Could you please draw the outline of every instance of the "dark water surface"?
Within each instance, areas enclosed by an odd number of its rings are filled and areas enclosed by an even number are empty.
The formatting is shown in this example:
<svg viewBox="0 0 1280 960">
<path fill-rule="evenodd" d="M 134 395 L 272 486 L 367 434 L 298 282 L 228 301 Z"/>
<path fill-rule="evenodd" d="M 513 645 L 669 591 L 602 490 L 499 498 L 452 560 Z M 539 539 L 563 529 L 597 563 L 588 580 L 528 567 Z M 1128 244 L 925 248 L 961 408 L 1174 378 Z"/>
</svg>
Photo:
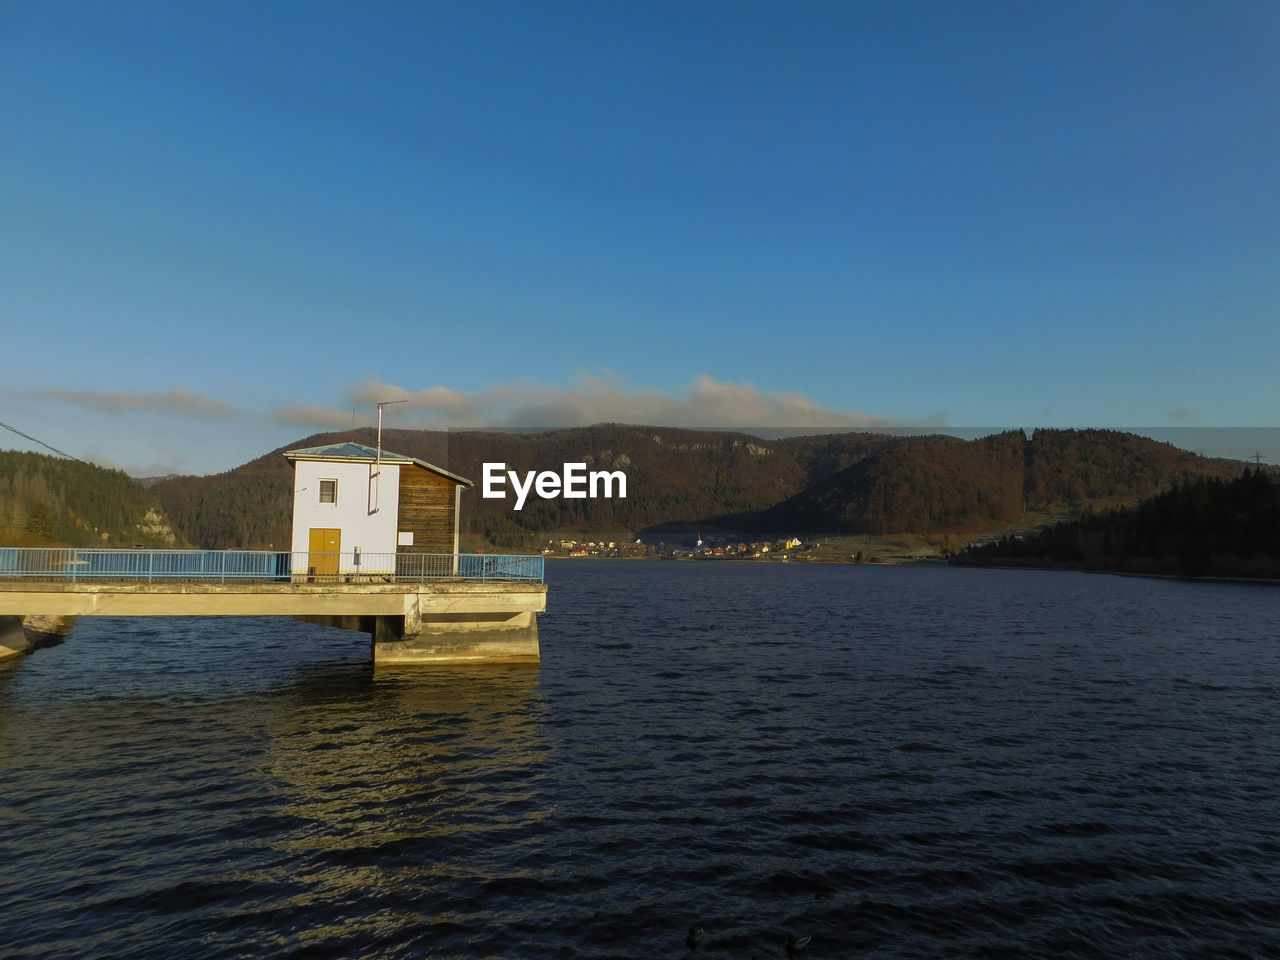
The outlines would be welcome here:
<svg viewBox="0 0 1280 960">
<path fill-rule="evenodd" d="M 785 957 L 788 932 L 812 936 L 807 957 L 1280 957 L 1280 592 L 1272 588 L 1039 572 L 780 565 L 552 562 L 541 667 L 373 672 L 363 636 L 275 619 L 81 619 L 67 641 L 0 670 L 0 957 L 681 958 L 690 925 L 706 928 L 697 957 Z"/>
</svg>

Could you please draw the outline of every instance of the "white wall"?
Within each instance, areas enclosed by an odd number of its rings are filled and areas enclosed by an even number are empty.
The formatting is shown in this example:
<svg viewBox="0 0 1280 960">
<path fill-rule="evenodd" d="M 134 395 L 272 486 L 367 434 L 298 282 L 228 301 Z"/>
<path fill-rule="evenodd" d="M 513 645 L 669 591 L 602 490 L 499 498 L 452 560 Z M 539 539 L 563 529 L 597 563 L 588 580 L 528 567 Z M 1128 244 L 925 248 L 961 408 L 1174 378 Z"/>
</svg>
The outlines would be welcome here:
<svg viewBox="0 0 1280 960">
<path fill-rule="evenodd" d="M 374 477 L 375 464 L 354 462 L 295 460 L 292 550 L 297 554 L 309 551 L 309 532 L 311 528 L 336 528 L 341 530 L 341 572 L 355 572 L 353 552 L 358 547 L 362 554 L 394 554 L 396 549 L 399 465 L 383 462 L 379 498 Z M 336 503 L 320 503 L 320 482 L 323 478 L 337 481 Z M 367 570 L 375 566 L 394 566 L 394 559 L 368 557 L 361 566 Z M 377 499 L 381 509 L 372 513 Z"/>
</svg>

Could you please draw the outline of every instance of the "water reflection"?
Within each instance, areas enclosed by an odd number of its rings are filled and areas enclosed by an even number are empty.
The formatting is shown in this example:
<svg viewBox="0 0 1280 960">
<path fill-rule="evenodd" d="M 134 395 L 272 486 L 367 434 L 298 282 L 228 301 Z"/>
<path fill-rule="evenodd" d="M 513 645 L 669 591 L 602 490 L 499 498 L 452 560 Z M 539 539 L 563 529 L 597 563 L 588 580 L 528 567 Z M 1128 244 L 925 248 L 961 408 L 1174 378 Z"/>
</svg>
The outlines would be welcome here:
<svg viewBox="0 0 1280 960">
<path fill-rule="evenodd" d="M 434 669 L 317 672 L 293 689 L 289 704 L 278 703 L 269 720 L 269 764 L 282 796 L 275 818 L 289 828 L 270 831 L 275 863 L 246 877 L 256 883 L 290 883 L 289 906 L 306 912 L 336 909 L 338 914 L 298 925 L 303 946 L 367 937 L 379 942 L 389 930 L 456 925 L 459 902 L 497 876 L 510 876 L 511 847 L 537 844 L 538 825 L 554 812 L 543 784 L 550 748 L 542 732 L 545 711 L 536 667 L 489 666 Z M 348 915 L 342 904 L 363 904 Z"/>
</svg>

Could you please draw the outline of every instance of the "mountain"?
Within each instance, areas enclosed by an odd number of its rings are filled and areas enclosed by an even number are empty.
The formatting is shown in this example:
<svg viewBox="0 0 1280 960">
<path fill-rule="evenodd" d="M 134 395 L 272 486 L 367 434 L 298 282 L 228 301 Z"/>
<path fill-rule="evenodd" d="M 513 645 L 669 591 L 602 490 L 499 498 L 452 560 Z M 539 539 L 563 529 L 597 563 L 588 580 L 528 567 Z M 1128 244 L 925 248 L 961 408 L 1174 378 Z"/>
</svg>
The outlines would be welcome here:
<svg viewBox="0 0 1280 960">
<path fill-rule="evenodd" d="M 76 461 L 35 453 L 0 450 L 0 544 L 30 546 L 61 544 L 80 547 L 113 546 L 164 548 L 188 546 L 186 539 L 178 534 L 155 496 L 127 474 Z"/>
<path fill-rule="evenodd" d="M 824 476 L 818 476 L 797 494 L 757 515 L 728 518 L 729 522 L 759 532 L 786 528 L 803 533 L 842 533 L 885 534 L 903 532 L 924 533 L 960 531 L 1020 516 L 1025 475 L 1025 439 L 1019 431 L 970 441 L 940 435 L 891 439 L 876 449 L 866 448 L 861 458 Z"/>
<path fill-rule="evenodd" d="M 534 533 L 554 529 L 637 529 L 666 522 L 693 521 L 729 510 L 760 510 L 803 488 L 807 473 L 790 455 L 779 455 L 769 443 L 746 433 L 609 425 L 531 433 L 383 430 L 382 448 L 430 462 L 475 481 L 476 487 L 464 494 L 464 529 L 498 547 L 528 547 Z M 181 529 L 208 547 L 268 547 L 289 543 L 292 469 L 282 455 L 284 451 L 350 440 L 373 446 L 377 435 L 370 429 L 310 435 L 229 472 L 212 476 L 162 479 L 152 488 Z M 513 510 L 514 498 L 487 501 L 479 495 L 484 462 L 499 462 L 520 473 L 560 468 L 564 462 L 583 462 L 592 470 L 622 470 L 628 478 L 626 500 L 540 500 L 535 497 L 519 512 Z"/>
<path fill-rule="evenodd" d="M 993 524 L 1018 521 L 1026 512 L 1078 512 L 1086 507 L 1132 503 L 1167 489 L 1174 482 L 1202 476 L 1237 477 L 1244 466 L 1240 462 L 1208 459 L 1135 434 L 1104 430 L 1038 430 L 1028 439 L 1022 431 L 1010 431 L 968 441 L 946 436 L 890 438 L 878 449 L 859 447 L 860 458 L 824 477 L 817 477 L 794 496 L 757 515 L 728 518 L 729 522 L 755 530 L 794 530 L 805 533 L 887 534 L 892 533 L 973 533 Z M 779 444 L 786 451 L 789 440 Z"/>
<path fill-rule="evenodd" d="M 463 531 L 472 541 L 502 548 L 527 550 L 553 532 L 572 530 L 633 536 L 667 524 L 698 524 L 763 535 L 894 534 L 898 533 L 970 535 L 1003 523 L 1017 522 L 1029 511 L 1077 512 L 1092 507 L 1132 503 L 1194 477 L 1235 477 L 1244 464 L 1206 458 L 1134 434 L 1095 430 L 1010 431 L 967 441 L 948 436 L 896 436 L 866 433 L 829 434 L 771 440 L 741 432 L 602 424 L 532 433 L 384 430 L 383 448 L 425 460 L 477 482 L 463 497 Z M 370 429 L 308 436 L 226 473 L 204 477 L 162 478 L 151 488 L 177 527 L 193 542 L 212 548 L 283 548 L 290 538 L 291 470 L 283 451 L 349 440 L 374 446 L 377 435 Z M 628 479 L 626 499 L 539 499 L 533 495 L 519 512 L 509 488 L 506 500 L 481 498 L 482 463 L 497 462 L 518 473 L 560 469 L 563 463 L 582 462 L 591 470 L 622 470 Z"/>
</svg>

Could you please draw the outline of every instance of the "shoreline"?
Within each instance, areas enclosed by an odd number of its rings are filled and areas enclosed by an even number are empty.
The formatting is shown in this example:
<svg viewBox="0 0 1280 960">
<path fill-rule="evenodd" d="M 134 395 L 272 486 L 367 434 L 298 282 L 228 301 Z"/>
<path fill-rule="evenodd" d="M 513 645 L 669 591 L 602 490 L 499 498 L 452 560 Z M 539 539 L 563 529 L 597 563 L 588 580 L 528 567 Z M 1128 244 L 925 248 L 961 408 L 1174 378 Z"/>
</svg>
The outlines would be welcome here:
<svg viewBox="0 0 1280 960">
<path fill-rule="evenodd" d="M 997 562 L 964 560 L 960 561 L 948 561 L 948 566 L 990 569 L 1006 569 L 1059 572 L 1076 572 L 1086 574 L 1108 575 L 1152 579 L 1171 580 L 1190 583 L 1228 583 L 1245 585 L 1280 586 L 1280 579 L 1260 577 L 1204 576 L 1191 576 L 1169 573 L 1117 570 L 1087 567 L 1082 564 L 1065 564 L 1049 562 L 1039 563 Z"/>
<path fill-rule="evenodd" d="M 546 560 L 585 562 L 630 562 L 643 561 L 760 564 L 839 565 L 874 567 L 921 567 L 938 566 L 1076 573 L 1170 580 L 1191 583 L 1223 583 L 1264 586 L 1280 586 L 1280 579 L 1214 576 L 1191 577 L 1174 574 L 1088 568 L 1084 566 L 1046 563 L 1038 564 L 960 561 L 942 557 L 907 557 L 858 562 L 853 560 L 781 558 L 773 559 L 733 557 L 667 556 L 631 557 L 579 556 L 547 556 Z"/>
</svg>

